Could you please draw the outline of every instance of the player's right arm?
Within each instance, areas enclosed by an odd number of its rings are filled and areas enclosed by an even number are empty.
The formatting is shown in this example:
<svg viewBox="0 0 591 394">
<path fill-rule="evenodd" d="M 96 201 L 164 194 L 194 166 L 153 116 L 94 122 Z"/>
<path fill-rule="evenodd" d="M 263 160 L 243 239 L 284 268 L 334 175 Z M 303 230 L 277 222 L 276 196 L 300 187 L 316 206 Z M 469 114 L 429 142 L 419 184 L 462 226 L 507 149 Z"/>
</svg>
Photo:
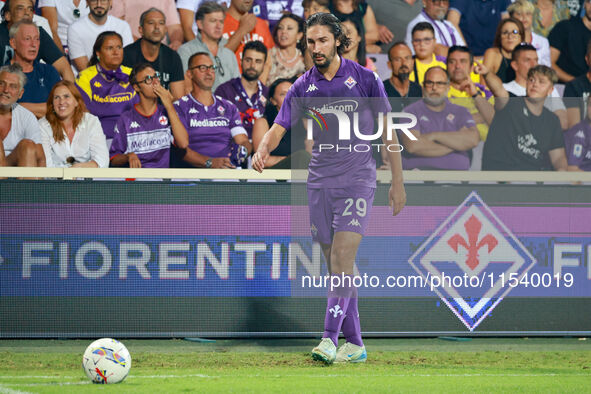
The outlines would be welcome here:
<svg viewBox="0 0 591 394">
<path fill-rule="evenodd" d="M 259 172 L 262 172 L 265 167 L 265 165 L 270 156 L 270 152 L 277 148 L 282 138 L 286 131 L 284 127 L 276 123 L 274 123 L 270 129 L 266 132 L 261 141 L 255 154 L 254 153 L 252 164 L 254 169 Z"/>
<path fill-rule="evenodd" d="M 386 149 L 392 177 L 391 186 L 389 190 L 389 204 L 392 208 L 394 216 L 401 212 L 406 202 L 406 194 L 404 184 L 402 167 L 401 152 L 396 152 L 395 148 L 393 153 L 388 149 Z M 399 143 L 396 133 L 392 133 L 390 141 L 387 137 L 387 133 L 383 133 L 382 137 L 383 141 L 386 146 L 393 145 L 398 145 Z M 385 122 L 388 119 L 384 119 Z"/>
</svg>

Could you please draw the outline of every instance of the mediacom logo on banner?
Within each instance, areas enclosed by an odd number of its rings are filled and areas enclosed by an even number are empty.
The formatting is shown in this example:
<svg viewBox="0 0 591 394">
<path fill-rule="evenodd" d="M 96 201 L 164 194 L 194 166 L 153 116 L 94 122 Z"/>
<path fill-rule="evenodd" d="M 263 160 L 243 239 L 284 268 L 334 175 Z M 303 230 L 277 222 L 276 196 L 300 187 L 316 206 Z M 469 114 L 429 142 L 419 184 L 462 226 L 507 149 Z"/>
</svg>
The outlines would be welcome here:
<svg viewBox="0 0 591 394">
<path fill-rule="evenodd" d="M 479 276 L 494 277 L 489 273 L 494 273 L 495 280 L 481 289 L 457 287 L 450 283 L 433 289 L 441 299 L 470 331 L 474 330 L 492 311 L 512 289 L 501 277 L 515 276 L 519 279 L 536 264 L 536 260 L 524 246 L 500 220 L 484 202 L 476 192 L 472 192 L 444 222 L 418 249 L 408 260 L 412 267 L 424 277 L 441 278 L 452 269 L 469 277 Z"/>
<path fill-rule="evenodd" d="M 384 130 L 384 115 L 386 118 L 386 135 L 388 140 L 391 140 L 395 130 L 399 130 L 409 137 L 410 140 L 418 140 L 409 130 L 417 124 L 417 119 L 414 114 L 399 112 L 389 112 L 385 114 L 380 112 L 378 118 L 378 127 L 376 132 L 372 134 L 365 134 L 359 131 L 359 113 L 355 112 L 357 108 L 357 102 L 351 100 L 350 103 L 345 103 L 350 100 L 342 100 L 329 105 L 325 104 L 320 108 L 307 108 L 306 128 L 308 140 L 313 140 L 313 128 L 315 123 L 319 126 L 322 131 L 328 131 L 328 125 L 323 115 L 330 114 L 336 116 L 338 123 L 338 141 L 351 141 L 351 129 L 356 137 L 360 140 L 369 142 L 377 140 L 382 137 Z M 368 152 L 374 147 L 380 152 L 383 146 L 390 152 L 402 152 L 403 146 L 399 144 L 368 143 L 346 144 L 338 144 L 318 143 L 319 152 L 328 151 Z M 407 119 L 405 123 L 395 122 L 395 119 Z M 351 128 L 351 115 L 353 119 Z"/>
</svg>

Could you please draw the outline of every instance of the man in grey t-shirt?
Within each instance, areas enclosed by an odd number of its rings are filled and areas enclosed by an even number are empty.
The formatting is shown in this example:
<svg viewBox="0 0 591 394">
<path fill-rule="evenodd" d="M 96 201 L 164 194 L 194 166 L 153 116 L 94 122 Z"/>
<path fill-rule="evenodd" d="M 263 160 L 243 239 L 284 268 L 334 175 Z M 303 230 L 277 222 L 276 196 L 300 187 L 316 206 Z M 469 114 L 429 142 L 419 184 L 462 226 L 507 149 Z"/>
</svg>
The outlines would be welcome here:
<svg viewBox="0 0 591 394">
<path fill-rule="evenodd" d="M 199 31 L 196 38 L 184 44 L 177 50 L 181 58 L 183 69 L 185 73 L 185 85 L 187 90 L 191 89 L 191 81 L 187 73 L 189 58 L 194 54 L 200 52 L 204 52 L 208 54 L 216 68 L 215 71 L 215 82 L 213 88 L 214 92 L 220 84 L 240 76 L 240 74 L 235 53 L 224 46 L 227 40 L 222 38 L 225 15 L 225 9 L 220 5 L 212 1 L 208 1 L 201 4 L 196 14 L 196 21 Z"/>
</svg>

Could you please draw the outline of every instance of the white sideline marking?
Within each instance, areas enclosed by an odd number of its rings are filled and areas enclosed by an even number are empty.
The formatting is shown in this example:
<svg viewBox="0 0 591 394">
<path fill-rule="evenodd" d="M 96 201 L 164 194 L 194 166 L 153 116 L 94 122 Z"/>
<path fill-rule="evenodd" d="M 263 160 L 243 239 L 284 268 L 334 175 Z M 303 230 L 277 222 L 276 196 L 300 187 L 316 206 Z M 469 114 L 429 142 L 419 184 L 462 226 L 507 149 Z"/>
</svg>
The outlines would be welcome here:
<svg viewBox="0 0 591 394">
<path fill-rule="evenodd" d="M 496 374 L 492 373 L 486 374 L 453 374 L 376 374 L 370 375 L 368 374 L 362 375 L 368 377 L 555 377 L 559 376 L 564 377 L 575 377 L 584 376 L 591 377 L 591 373 L 563 374 L 550 373 L 542 374 Z M 184 375 L 130 375 L 127 379 L 152 379 L 183 378 L 196 377 L 203 378 L 223 378 L 231 375 L 218 375 L 192 374 Z M 278 374 L 274 375 L 256 374 L 251 374 L 244 377 L 297 377 L 320 378 L 329 378 L 333 377 L 337 378 L 348 377 L 352 376 L 349 374 L 324 374 L 318 375 L 296 374 Z M 82 376 L 0 376 L 0 379 L 33 379 L 37 378 L 42 379 L 78 379 Z M 51 383 L 56 385 L 65 384 L 90 384 L 90 380 L 89 382 Z"/>
</svg>

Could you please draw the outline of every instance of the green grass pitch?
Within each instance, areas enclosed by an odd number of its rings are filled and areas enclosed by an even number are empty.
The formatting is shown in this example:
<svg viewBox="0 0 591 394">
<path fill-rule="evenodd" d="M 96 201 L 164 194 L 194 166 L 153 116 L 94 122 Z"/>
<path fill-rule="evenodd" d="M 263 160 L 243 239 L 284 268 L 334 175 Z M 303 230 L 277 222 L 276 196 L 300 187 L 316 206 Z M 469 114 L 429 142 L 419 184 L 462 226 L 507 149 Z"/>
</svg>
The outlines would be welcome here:
<svg viewBox="0 0 591 394">
<path fill-rule="evenodd" d="M 482 393 L 495 392 L 518 393 L 591 393 L 591 339 L 577 338 L 477 338 L 467 341 L 448 341 L 434 338 L 430 339 L 366 339 L 369 360 L 366 364 L 325 366 L 311 360 L 309 352 L 318 341 L 309 339 L 219 340 L 209 343 L 199 343 L 180 340 L 122 340 L 132 354 L 132 370 L 124 383 L 114 385 L 93 385 L 87 380 L 81 367 L 82 354 L 91 340 L 0 340 L 0 393 L 138 393 L 240 392 L 322 393 L 423 392 Z"/>
</svg>

